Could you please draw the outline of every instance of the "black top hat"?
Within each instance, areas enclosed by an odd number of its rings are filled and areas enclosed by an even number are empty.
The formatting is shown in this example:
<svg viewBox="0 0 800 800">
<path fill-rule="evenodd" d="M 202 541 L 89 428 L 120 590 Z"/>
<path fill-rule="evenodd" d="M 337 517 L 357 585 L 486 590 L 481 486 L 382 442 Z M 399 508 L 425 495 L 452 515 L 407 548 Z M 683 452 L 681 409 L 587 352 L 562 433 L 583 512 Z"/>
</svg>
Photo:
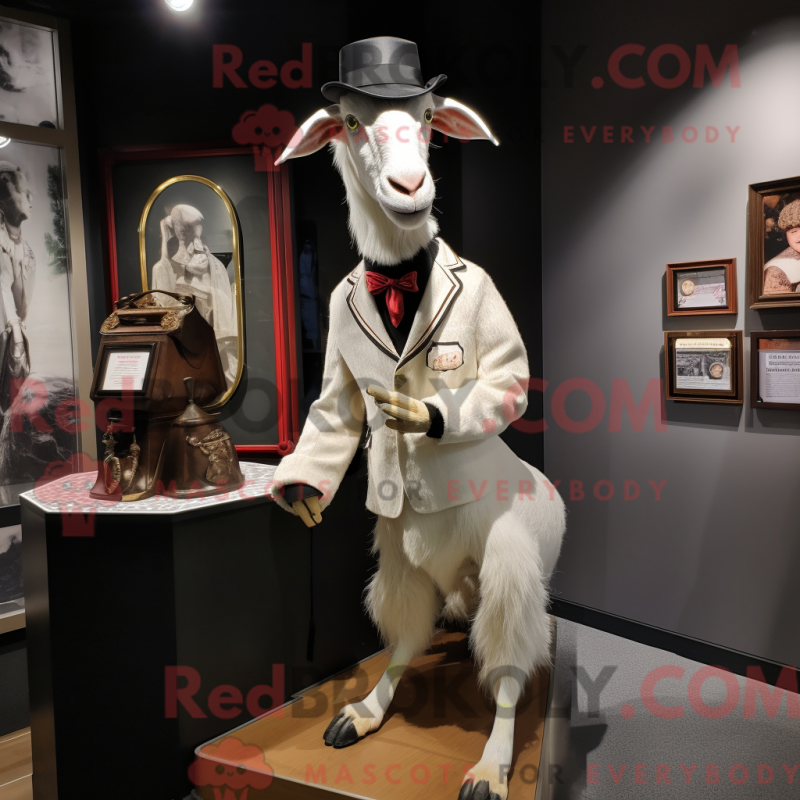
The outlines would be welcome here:
<svg viewBox="0 0 800 800">
<path fill-rule="evenodd" d="M 436 88 L 445 82 L 447 76 L 442 74 L 424 83 L 421 70 L 417 46 L 414 42 L 393 37 L 374 37 L 349 44 L 342 48 L 339 55 L 339 81 L 329 82 L 323 85 L 321 90 L 324 97 L 333 102 L 338 102 L 344 93 L 349 92 L 383 98 L 409 98 L 419 96 Z"/>
</svg>

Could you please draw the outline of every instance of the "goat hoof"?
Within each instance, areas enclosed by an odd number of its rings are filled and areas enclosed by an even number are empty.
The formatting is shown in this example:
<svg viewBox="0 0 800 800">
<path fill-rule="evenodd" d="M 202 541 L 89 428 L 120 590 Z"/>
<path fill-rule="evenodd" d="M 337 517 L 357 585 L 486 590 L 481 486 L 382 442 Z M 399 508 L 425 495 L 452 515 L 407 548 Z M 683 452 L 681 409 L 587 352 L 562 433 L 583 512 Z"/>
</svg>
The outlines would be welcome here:
<svg viewBox="0 0 800 800">
<path fill-rule="evenodd" d="M 346 717 L 344 713 L 340 712 L 331 722 L 328 726 L 324 734 L 324 741 L 326 746 L 332 746 L 335 748 L 342 748 L 353 744 L 360 738 L 352 719 Z"/>
<path fill-rule="evenodd" d="M 340 726 L 344 718 L 344 714 L 340 712 L 333 718 L 327 727 L 323 735 L 323 738 L 326 745 L 331 746 L 333 743 L 335 736 L 336 729 Z"/>
<path fill-rule="evenodd" d="M 480 780 L 476 785 L 472 780 L 468 780 L 462 784 L 462 787 L 457 800 L 500 800 L 500 795 L 490 790 L 489 782 L 485 780 Z"/>
</svg>

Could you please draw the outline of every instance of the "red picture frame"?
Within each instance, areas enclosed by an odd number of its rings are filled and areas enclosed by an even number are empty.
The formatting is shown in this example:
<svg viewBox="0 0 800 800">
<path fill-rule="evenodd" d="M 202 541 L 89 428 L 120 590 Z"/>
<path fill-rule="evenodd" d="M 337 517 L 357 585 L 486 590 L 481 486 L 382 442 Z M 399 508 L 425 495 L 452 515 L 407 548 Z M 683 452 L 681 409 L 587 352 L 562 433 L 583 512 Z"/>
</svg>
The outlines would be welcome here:
<svg viewBox="0 0 800 800">
<path fill-rule="evenodd" d="M 290 188 L 286 164 L 264 173 L 267 189 L 271 238 L 272 285 L 274 322 L 278 441 L 273 444 L 236 444 L 236 452 L 283 456 L 293 452 L 299 437 L 299 407 L 294 275 L 294 259 L 292 241 Z M 117 251 L 117 239 L 113 187 L 113 171 L 115 166 L 123 162 L 150 161 L 165 159 L 252 155 L 252 149 L 211 144 L 172 145 L 117 146 L 100 151 L 100 163 L 106 216 L 107 312 L 111 311 L 120 294 Z"/>
</svg>

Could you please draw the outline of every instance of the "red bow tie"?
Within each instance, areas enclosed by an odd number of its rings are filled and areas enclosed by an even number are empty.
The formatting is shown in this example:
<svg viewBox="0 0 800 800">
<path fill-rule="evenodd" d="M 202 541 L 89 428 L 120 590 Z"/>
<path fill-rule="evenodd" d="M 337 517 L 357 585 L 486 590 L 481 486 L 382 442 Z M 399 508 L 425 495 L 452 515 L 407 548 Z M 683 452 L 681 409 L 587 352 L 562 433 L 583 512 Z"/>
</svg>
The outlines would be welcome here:
<svg viewBox="0 0 800 800">
<path fill-rule="evenodd" d="M 413 271 L 396 280 L 376 272 L 366 271 L 367 290 L 373 295 L 378 295 L 387 290 L 386 302 L 392 325 L 397 328 L 404 315 L 404 304 L 403 291 L 417 292 L 417 272 Z"/>
</svg>

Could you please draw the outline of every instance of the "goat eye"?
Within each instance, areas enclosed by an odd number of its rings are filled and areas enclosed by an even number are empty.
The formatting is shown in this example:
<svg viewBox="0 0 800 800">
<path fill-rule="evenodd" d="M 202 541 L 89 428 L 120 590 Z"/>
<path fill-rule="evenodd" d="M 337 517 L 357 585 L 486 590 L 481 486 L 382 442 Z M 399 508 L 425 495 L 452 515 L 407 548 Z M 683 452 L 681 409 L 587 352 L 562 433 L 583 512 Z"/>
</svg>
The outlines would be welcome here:
<svg viewBox="0 0 800 800">
<path fill-rule="evenodd" d="M 352 115 L 347 115 L 345 119 L 345 123 L 348 129 L 354 132 L 358 128 L 359 124 L 358 120 Z"/>
<path fill-rule="evenodd" d="M 433 120 L 434 113 L 432 109 L 427 109 L 424 114 L 424 119 L 427 124 L 431 124 Z"/>
</svg>

